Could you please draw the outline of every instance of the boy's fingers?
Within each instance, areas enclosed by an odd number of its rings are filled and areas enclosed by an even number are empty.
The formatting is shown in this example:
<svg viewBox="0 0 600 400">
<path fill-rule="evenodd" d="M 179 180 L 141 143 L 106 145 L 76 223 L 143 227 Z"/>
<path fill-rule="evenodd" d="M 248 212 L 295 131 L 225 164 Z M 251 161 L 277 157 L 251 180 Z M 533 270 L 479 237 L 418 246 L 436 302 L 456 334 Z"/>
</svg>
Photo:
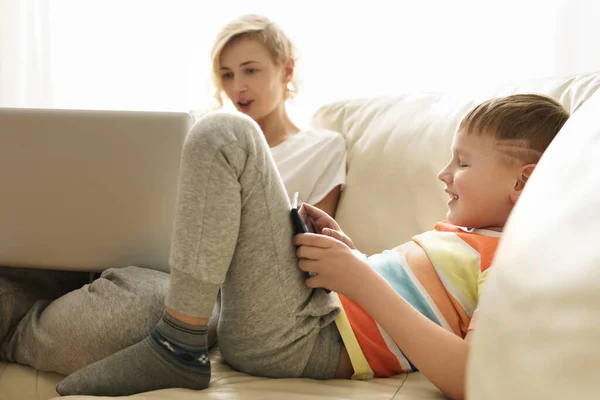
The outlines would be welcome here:
<svg viewBox="0 0 600 400">
<path fill-rule="evenodd" d="M 293 243 L 298 246 L 309 246 L 323 248 L 330 248 L 333 244 L 333 238 L 324 235 L 309 233 L 305 233 L 303 234 L 299 234 L 295 235 L 293 239 Z"/>
<path fill-rule="evenodd" d="M 319 288 L 323 286 L 319 284 L 319 282 L 320 280 L 318 275 L 315 275 L 315 276 L 307 278 L 305 281 L 305 283 L 308 287 L 313 288 Z"/>
<path fill-rule="evenodd" d="M 305 206 L 308 214 L 314 221 L 319 220 L 326 221 L 330 223 L 331 221 L 335 222 L 335 221 L 330 215 L 318 208 L 307 203 L 304 203 L 303 206 Z"/>
<path fill-rule="evenodd" d="M 311 205 L 307 203 L 303 203 L 303 206 L 306 207 L 307 212 L 311 218 L 316 219 L 327 213 L 324 212 L 318 208 Z"/>
<path fill-rule="evenodd" d="M 334 238 L 343 242 L 345 242 L 345 236 L 341 234 L 337 231 L 329 228 L 325 228 L 323 231 L 323 234 Z"/>
<path fill-rule="evenodd" d="M 299 246 L 296 251 L 296 254 L 299 259 L 318 260 L 321 252 L 322 252 L 322 249 L 317 247 L 302 245 L 304 246 Z"/>
<path fill-rule="evenodd" d="M 301 259 L 298 263 L 299 268 L 303 271 L 306 272 L 316 272 L 315 269 L 318 269 L 318 262 L 312 260 L 306 259 Z"/>
<path fill-rule="evenodd" d="M 319 232 L 326 228 L 336 229 L 340 229 L 335 219 L 323 211 L 317 208 L 306 203 L 304 203 L 308 215 L 313 221 Z"/>
</svg>

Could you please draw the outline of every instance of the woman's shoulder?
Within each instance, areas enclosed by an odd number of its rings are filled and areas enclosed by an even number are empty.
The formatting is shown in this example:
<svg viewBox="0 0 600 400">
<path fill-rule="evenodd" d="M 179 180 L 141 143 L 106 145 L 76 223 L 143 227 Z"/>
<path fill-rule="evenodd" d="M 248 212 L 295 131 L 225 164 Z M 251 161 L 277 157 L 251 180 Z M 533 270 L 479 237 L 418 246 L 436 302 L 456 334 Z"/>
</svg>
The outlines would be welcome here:
<svg viewBox="0 0 600 400">
<path fill-rule="evenodd" d="M 306 161 L 312 159 L 325 161 L 335 159 L 343 163 L 347 152 L 345 139 L 342 135 L 336 132 L 324 129 L 317 129 L 312 128 L 302 130 L 292 136 L 282 143 L 270 149 L 275 160 L 278 164 L 298 158 L 302 158 Z"/>
<path fill-rule="evenodd" d="M 346 148 L 346 142 L 344 136 L 338 132 L 326 129 L 310 127 L 301 131 L 296 134 L 296 139 L 299 140 L 305 141 L 306 143 L 310 143 L 314 146 L 325 146 L 333 148 Z"/>
</svg>

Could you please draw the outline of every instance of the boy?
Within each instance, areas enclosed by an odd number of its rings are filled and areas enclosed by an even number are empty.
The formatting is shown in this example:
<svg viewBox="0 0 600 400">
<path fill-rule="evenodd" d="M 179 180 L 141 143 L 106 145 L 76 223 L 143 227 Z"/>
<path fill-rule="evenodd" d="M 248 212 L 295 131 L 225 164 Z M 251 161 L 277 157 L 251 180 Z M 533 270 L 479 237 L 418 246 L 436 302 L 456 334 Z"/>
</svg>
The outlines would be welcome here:
<svg viewBox="0 0 600 400">
<path fill-rule="evenodd" d="M 321 234 L 296 235 L 292 243 L 284 238 L 292 236 L 288 200 L 261 133 L 250 120 L 234 115 L 221 114 L 206 117 L 193 128 L 184 147 L 177 216 L 171 262 L 171 279 L 166 312 L 148 339 L 75 373 L 56 387 L 60 394 L 120 395 L 170 387 L 207 388 L 211 374 L 206 345 L 206 327 L 217 292 L 221 287 L 222 303 L 219 338 L 223 358 L 235 368 L 251 374 L 271 377 L 346 378 L 384 377 L 417 368 L 450 398 L 463 398 L 469 333 L 474 328 L 473 314 L 503 227 L 541 155 L 569 116 L 558 102 L 540 95 L 516 95 L 484 102 L 468 114 L 461 123 L 452 143 L 452 159 L 439 175 L 449 195 L 447 221 L 396 248 L 365 259 L 333 219 L 314 207 L 307 208 Z M 304 280 L 303 271 L 315 272 L 317 276 Z M 312 288 L 327 287 L 340 295 Z"/>
</svg>

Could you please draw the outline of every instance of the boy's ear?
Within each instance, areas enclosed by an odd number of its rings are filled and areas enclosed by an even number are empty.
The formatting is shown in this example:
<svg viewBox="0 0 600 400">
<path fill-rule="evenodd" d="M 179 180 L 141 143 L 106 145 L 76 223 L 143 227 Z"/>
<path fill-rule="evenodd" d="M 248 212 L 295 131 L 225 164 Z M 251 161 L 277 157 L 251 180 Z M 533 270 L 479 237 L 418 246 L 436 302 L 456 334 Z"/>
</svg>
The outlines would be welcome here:
<svg viewBox="0 0 600 400">
<path fill-rule="evenodd" d="M 518 176 L 511 194 L 511 201 L 515 204 L 522 192 L 525 186 L 537 164 L 529 164 L 523 166 L 519 168 L 518 172 Z"/>
</svg>

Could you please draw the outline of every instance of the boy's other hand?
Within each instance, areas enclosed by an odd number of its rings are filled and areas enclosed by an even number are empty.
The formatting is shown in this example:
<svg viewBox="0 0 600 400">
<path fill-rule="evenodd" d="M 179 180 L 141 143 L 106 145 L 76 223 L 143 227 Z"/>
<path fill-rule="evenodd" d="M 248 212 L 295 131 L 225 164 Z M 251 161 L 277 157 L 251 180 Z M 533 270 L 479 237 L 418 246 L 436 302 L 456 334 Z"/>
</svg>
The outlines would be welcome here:
<svg viewBox="0 0 600 400">
<path fill-rule="evenodd" d="M 329 215 L 325 212 L 316 207 L 306 203 L 303 203 L 303 207 L 305 207 L 308 215 L 311 219 L 318 233 L 321 233 L 324 228 L 329 228 L 335 230 L 341 230 L 337 222 Z"/>
<path fill-rule="evenodd" d="M 341 229 L 338 223 L 329 215 L 325 212 L 314 206 L 304 203 L 303 205 L 306 209 L 308 216 L 310 217 L 317 232 L 334 238 L 345 244 L 352 249 L 356 249 L 356 248 L 353 242 Z"/>
<path fill-rule="evenodd" d="M 353 242 L 343 231 L 339 230 L 339 231 L 331 229 L 332 228 L 325 228 L 322 230 L 322 234 L 333 238 L 338 240 L 348 246 L 351 250 L 356 250 L 356 248 Z"/>
</svg>

